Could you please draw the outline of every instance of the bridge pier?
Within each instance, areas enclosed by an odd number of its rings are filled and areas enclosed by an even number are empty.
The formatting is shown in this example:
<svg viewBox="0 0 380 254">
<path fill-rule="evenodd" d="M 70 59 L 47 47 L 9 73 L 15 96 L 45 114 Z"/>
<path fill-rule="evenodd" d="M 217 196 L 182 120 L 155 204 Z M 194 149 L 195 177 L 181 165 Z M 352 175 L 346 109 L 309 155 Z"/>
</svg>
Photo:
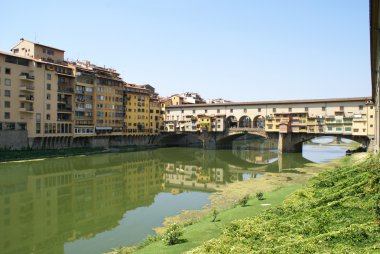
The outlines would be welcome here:
<svg viewBox="0 0 380 254">
<path fill-rule="evenodd" d="M 278 144 L 278 153 L 298 153 L 302 152 L 302 140 L 300 140 L 300 135 L 294 135 L 291 133 L 279 133 Z"/>
</svg>

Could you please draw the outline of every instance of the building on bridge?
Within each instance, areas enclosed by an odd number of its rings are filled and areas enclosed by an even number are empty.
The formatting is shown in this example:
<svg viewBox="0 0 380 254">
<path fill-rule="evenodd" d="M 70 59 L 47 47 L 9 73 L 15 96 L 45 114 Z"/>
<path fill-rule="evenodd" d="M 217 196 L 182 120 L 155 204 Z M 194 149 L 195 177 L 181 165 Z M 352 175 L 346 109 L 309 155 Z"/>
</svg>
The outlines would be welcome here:
<svg viewBox="0 0 380 254">
<path fill-rule="evenodd" d="M 284 134 L 305 134 L 310 135 L 306 138 L 323 135 L 346 136 L 349 138 L 355 136 L 366 138 L 370 142 L 374 139 L 375 129 L 375 109 L 371 98 L 367 97 L 359 97 L 357 98 L 327 99 L 305 100 L 281 101 L 254 102 L 234 103 L 208 104 L 194 104 L 174 105 L 166 107 L 165 131 L 170 132 L 197 132 L 201 131 L 218 132 L 232 132 L 237 133 L 238 130 L 255 133 L 270 134 L 272 135 L 277 133 Z"/>
</svg>

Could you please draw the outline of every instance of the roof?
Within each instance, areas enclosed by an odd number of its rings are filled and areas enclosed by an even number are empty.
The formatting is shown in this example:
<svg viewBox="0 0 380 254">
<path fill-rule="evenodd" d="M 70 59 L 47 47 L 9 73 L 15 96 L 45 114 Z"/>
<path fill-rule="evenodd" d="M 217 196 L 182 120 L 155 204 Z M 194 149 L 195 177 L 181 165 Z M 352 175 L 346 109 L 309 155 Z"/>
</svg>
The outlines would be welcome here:
<svg viewBox="0 0 380 254">
<path fill-rule="evenodd" d="M 35 42 L 28 40 L 26 40 L 22 38 L 21 40 L 20 38 L 20 41 L 16 46 L 12 47 L 12 49 L 16 47 L 22 42 L 24 41 L 32 43 L 36 45 L 37 45 L 48 48 L 56 50 L 63 52 L 64 52 L 66 51 L 53 47 L 49 46 Z"/>
<path fill-rule="evenodd" d="M 34 61 L 36 60 L 32 58 L 27 56 L 23 56 L 12 53 L 1 51 L 0 50 L 0 54 L 11 56 L 25 59 L 33 61 Z"/>
<path fill-rule="evenodd" d="M 179 108 L 206 107 L 229 106 L 233 106 L 256 105 L 267 105 L 290 104 L 304 104 L 316 103 L 339 102 L 348 102 L 361 101 L 365 102 L 373 99 L 370 97 L 355 97 L 353 98 L 342 98 L 320 99 L 316 99 L 298 100 L 294 100 L 272 101 L 267 101 L 245 102 L 239 102 L 223 103 L 205 104 L 207 103 L 197 104 L 190 104 L 172 105 L 166 107 L 168 108 Z"/>
</svg>

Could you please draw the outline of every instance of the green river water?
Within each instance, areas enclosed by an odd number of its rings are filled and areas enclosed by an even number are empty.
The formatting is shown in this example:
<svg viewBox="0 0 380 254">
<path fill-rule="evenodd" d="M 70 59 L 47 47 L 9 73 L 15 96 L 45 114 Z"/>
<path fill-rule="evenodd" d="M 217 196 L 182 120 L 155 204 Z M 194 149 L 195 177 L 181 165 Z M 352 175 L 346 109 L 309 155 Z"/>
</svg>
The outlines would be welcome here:
<svg viewBox="0 0 380 254">
<path fill-rule="evenodd" d="M 116 153 L 14 162 L 0 163 L 0 254 L 77 254 L 102 253 L 114 247 L 133 245 L 143 240 L 146 236 L 154 234 L 153 228 L 161 225 L 165 217 L 177 214 L 183 210 L 200 209 L 210 202 L 208 198 L 218 187 L 236 181 L 243 181 L 250 178 L 257 178 L 268 172 L 279 172 L 283 169 L 300 167 L 310 162 L 324 162 L 344 156 L 347 145 L 330 145 L 310 144 L 304 146 L 302 154 L 284 154 L 280 164 L 276 150 L 251 150 L 245 144 L 233 150 L 216 150 L 206 151 L 195 148 L 162 148 L 154 150 L 123 153 Z"/>
</svg>

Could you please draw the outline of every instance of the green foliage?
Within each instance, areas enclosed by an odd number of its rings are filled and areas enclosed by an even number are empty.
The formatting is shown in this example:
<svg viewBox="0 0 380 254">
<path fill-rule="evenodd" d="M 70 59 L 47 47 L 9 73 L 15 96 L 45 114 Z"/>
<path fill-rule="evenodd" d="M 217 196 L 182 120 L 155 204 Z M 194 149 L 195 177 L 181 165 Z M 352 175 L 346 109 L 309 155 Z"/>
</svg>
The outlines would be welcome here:
<svg viewBox="0 0 380 254">
<path fill-rule="evenodd" d="M 256 194 L 256 198 L 259 200 L 264 200 L 264 193 L 262 192 L 257 192 Z"/>
<path fill-rule="evenodd" d="M 180 224 L 173 223 L 167 228 L 164 234 L 162 239 L 166 245 L 173 245 L 181 242 L 181 240 L 180 238 L 183 234 L 183 226 L 179 225 Z"/>
<path fill-rule="evenodd" d="M 378 157 L 373 156 L 364 162 L 353 164 L 325 172 L 310 181 L 308 185 L 290 196 L 281 206 L 271 208 L 259 216 L 234 221 L 227 226 L 220 237 L 206 242 L 201 246 L 191 251 L 191 253 L 380 253 L 380 229 L 379 225 L 380 215 L 380 163 Z"/>
<path fill-rule="evenodd" d="M 244 197 L 239 200 L 239 205 L 242 205 L 240 206 L 245 207 L 247 204 L 250 196 L 248 194 L 244 196 L 242 196 Z"/>
</svg>

